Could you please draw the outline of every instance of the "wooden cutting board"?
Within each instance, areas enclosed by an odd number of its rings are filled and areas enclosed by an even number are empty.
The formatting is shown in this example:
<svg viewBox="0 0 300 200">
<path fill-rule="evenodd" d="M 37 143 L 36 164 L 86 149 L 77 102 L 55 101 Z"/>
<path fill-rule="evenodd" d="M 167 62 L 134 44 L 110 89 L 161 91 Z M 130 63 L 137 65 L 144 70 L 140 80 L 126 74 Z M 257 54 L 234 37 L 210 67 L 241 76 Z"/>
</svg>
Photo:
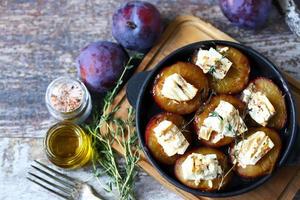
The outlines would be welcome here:
<svg viewBox="0 0 300 200">
<path fill-rule="evenodd" d="M 138 67 L 135 73 L 151 69 L 155 67 L 157 63 L 174 50 L 191 43 L 204 40 L 210 40 L 215 39 L 232 41 L 237 42 L 236 40 L 214 27 L 210 24 L 203 21 L 198 18 L 191 16 L 180 16 L 175 19 L 167 28 L 158 42 L 145 57 Z M 227 198 L 221 198 L 222 200 L 227 199 L 239 200 L 246 199 L 257 200 L 292 199 L 297 191 L 300 187 L 300 167 L 298 166 L 289 167 L 285 167 L 277 171 L 269 181 L 260 187 L 250 192 L 239 196 Z M 176 187 L 165 180 L 152 166 L 147 160 L 143 154 L 142 154 L 139 166 L 160 183 L 181 196 L 185 199 L 191 199 L 195 200 L 204 199 L 211 199 L 211 198 L 196 196 L 186 192 Z M 123 88 L 116 97 L 114 103 L 115 105 L 120 104 L 121 108 L 116 115 L 120 117 L 126 117 L 127 109 L 129 106 L 125 93 L 125 88 Z M 284 74 L 286 78 L 291 86 L 296 102 L 300 104 L 300 82 L 292 78 L 286 74 Z M 122 154 L 122 149 L 115 143 L 114 146 L 115 150 Z"/>
</svg>

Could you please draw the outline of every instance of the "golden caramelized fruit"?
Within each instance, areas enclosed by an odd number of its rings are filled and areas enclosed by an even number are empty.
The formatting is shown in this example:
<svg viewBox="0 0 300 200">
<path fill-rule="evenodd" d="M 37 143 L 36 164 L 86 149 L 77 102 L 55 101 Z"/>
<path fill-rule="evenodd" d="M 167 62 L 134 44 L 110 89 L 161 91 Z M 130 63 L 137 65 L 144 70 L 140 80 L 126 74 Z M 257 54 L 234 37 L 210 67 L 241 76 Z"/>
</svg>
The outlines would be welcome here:
<svg viewBox="0 0 300 200">
<path fill-rule="evenodd" d="M 169 113 L 165 112 L 157 115 L 152 118 L 147 125 L 145 135 L 146 144 L 148 147 L 151 153 L 156 160 L 162 163 L 167 165 L 171 165 L 175 163 L 176 159 L 181 155 L 176 154 L 170 157 L 165 153 L 163 147 L 159 144 L 155 135 L 154 128 L 155 128 L 159 125 L 158 124 L 165 120 L 167 120 L 173 123 L 179 128 L 186 139 L 190 144 L 192 140 L 191 134 L 187 128 L 186 126 L 186 122 L 183 117 L 177 114 Z"/>
<path fill-rule="evenodd" d="M 253 80 L 250 88 L 242 92 L 249 83 L 250 66 L 248 58 L 240 51 L 232 47 L 218 45 L 213 49 L 209 49 L 194 54 L 190 63 L 180 61 L 163 68 L 156 77 L 151 91 L 156 104 L 166 112 L 154 116 L 147 125 L 145 133 L 146 144 L 155 160 L 165 165 L 174 165 L 174 175 L 183 184 L 191 188 L 209 192 L 223 189 L 231 180 L 233 169 L 240 177 L 252 179 L 272 173 L 281 152 L 282 144 L 280 136 L 275 129 L 283 129 L 287 120 L 287 110 L 284 96 L 279 88 L 269 79 L 260 77 Z M 189 114 L 196 113 L 193 119 L 194 134 L 184 127 L 188 124 L 181 115 Z M 179 138 L 179 129 L 181 139 L 166 140 L 167 144 L 162 140 L 174 135 Z M 203 146 L 199 148 L 192 141 L 196 136 Z M 169 125 L 164 129 L 156 128 L 168 120 Z M 226 155 L 221 151 L 217 149 L 229 145 L 229 152 L 226 148 Z M 237 149 L 242 149 L 239 159 L 236 159 Z M 213 89 L 212 98 L 208 101 L 208 93 Z M 264 105 L 268 106 L 269 116 L 263 108 Z M 172 141 L 176 141 L 178 146 L 173 148 Z M 247 105 L 248 101 L 249 110 L 247 114 Z M 175 132 L 171 127 L 178 128 Z M 183 140 L 185 145 L 180 146 Z M 218 130 L 220 133 L 210 130 Z M 233 166 L 228 163 L 229 159 Z M 255 122 L 253 118 L 260 123 Z M 188 140 L 189 146 L 186 145 Z"/>
<path fill-rule="evenodd" d="M 198 189 L 204 191 L 216 191 L 216 190 L 224 188 L 229 182 L 231 178 L 231 173 L 227 173 L 230 169 L 228 162 L 227 156 L 222 152 L 216 149 L 211 148 L 207 147 L 203 147 L 196 149 L 187 153 L 178 159 L 175 164 L 174 171 L 176 178 L 182 183 L 187 186 L 191 188 Z M 212 184 L 210 188 L 209 182 L 210 180 L 201 180 L 197 185 L 194 180 L 186 180 L 184 177 L 183 172 L 182 165 L 186 158 L 192 153 L 196 153 L 205 155 L 210 154 L 216 154 L 218 162 L 221 167 L 222 171 L 222 176 L 220 176 L 216 178 L 211 180 L 212 182 Z"/>
<path fill-rule="evenodd" d="M 245 138 L 247 138 L 258 131 L 262 131 L 271 139 L 274 144 L 274 147 L 266 154 L 254 165 L 247 165 L 243 167 L 238 164 L 239 163 L 236 164 L 234 169 L 236 173 L 242 177 L 251 179 L 263 176 L 271 173 L 275 167 L 276 163 L 281 151 L 282 145 L 281 139 L 279 135 L 275 130 L 269 128 L 263 127 L 258 128 L 250 129 Z M 231 162 L 233 162 L 234 158 L 234 152 L 232 146 L 230 150 L 231 158 L 230 156 Z"/>
<path fill-rule="evenodd" d="M 261 91 L 269 100 L 274 107 L 275 109 L 275 115 L 270 118 L 267 124 L 267 127 L 275 128 L 276 129 L 280 129 L 284 127 L 287 119 L 287 113 L 285 101 L 284 97 L 280 89 L 274 84 L 272 80 L 262 77 L 258 77 L 260 78 L 256 78 L 254 81 L 250 81 L 255 85 L 255 88 L 257 91 Z"/>
<path fill-rule="evenodd" d="M 248 58 L 241 52 L 238 50 L 232 47 L 227 47 L 229 48 L 221 53 L 221 54 L 231 61 L 232 65 L 226 75 L 223 79 L 217 79 L 212 76 L 213 75 L 207 74 L 210 88 L 212 88 L 216 93 L 221 94 L 235 94 L 240 92 L 244 89 L 248 82 L 250 70 L 250 66 Z M 195 53 L 192 58 L 192 62 L 196 64 L 197 54 L 198 53 Z M 217 46 L 215 50 L 219 50 L 223 48 L 228 48 L 225 46 Z"/>
<path fill-rule="evenodd" d="M 163 110 L 179 114 L 188 114 L 193 112 L 197 110 L 207 97 L 208 89 L 208 82 L 206 77 L 203 73 L 201 69 L 197 66 L 193 64 L 184 62 L 178 62 L 170 66 L 166 67 L 156 76 L 153 87 L 152 91 L 153 97 L 155 101 Z M 197 93 L 191 100 L 185 101 L 178 101 L 165 97 L 162 93 L 162 89 L 165 81 L 167 77 L 168 77 L 174 74 L 178 74 L 197 89 Z"/>
<path fill-rule="evenodd" d="M 203 112 L 195 115 L 194 122 L 194 128 L 196 133 L 198 133 L 200 129 L 200 128 L 203 124 L 204 120 L 208 117 L 210 113 L 214 111 L 215 109 L 219 104 L 221 100 L 225 101 L 231 104 L 238 110 L 240 115 L 244 113 L 245 109 L 245 105 L 242 101 L 235 97 L 230 95 L 226 95 L 224 94 L 222 95 L 214 96 L 211 100 L 204 108 Z M 234 137 L 225 137 L 215 143 L 212 142 L 214 138 L 217 134 L 214 130 L 211 135 L 209 140 L 201 139 L 200 140 L 201 143 L 207 146 L 215 147 L 219 147 L 227 145 L 234 141 Z"/>
</svg>

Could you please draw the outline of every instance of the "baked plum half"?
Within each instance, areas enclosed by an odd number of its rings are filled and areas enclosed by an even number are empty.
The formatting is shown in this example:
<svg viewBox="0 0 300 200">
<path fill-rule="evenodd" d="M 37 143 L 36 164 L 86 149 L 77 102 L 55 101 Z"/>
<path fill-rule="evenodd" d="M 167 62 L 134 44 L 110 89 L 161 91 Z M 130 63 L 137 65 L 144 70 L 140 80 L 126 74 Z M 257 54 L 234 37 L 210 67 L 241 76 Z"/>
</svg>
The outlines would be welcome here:
<svg viewBox="0 0 300 200">
<path fill-rule="evenodd" d="M 267 98 L 272 105 L 274 110 L 275 110 L 275 114 L 274 115 L 270 117 L 265 126 L 277 129 L 281 129 L 284 127 L 287 120 L 287 112 L 285 100 L 284 96 L 281 91 L 275 83 L 271 80 L 267 78 L 261 77 L 259 77 L 252 81 L 251 81 L 247 88 L 247 89 L 251 87 L 252 87 L 254 92 L 260 92 L 267 97 Z M 257 126 L 260 125 L 249 116 L 247 117 L 250 125 Z M 248 107 L 249 114 L 250 114 L 249 108 Z M 243 93 L 242 98 L 243 98 L 244 94 Z"/>
<path fill-rule="evenodd" d="M 174 172 L 177 179 L 182 183 L 187 186 L 191 188 L 198 189 L 204 191 L 215 191 L 221 189 L 222 189 L 229 183 L 231 178 L 230 167 L 227 157 L 224 153 L 216 149 L 207 147 L 203 147 L 190 151 L 178 159 L 175 164 L 174 168 Z M 216 155 L 217 160 L 220 167 L 221 167 L 222 173 L 222 174 L 213 179 L 209 180 L 201 180 L 198 182 L 193 181 L 195 180 L 186 179 L 184 174 L 186 170 L 187 169 L 183 169 L 185 165 L 183 164 L 189 156 L 194 153 L 205 155 L 212 154 Z M 200 168 L 205 169 L 205 167 L 201 167 L 201 164 L 198 169 Z M 194 166 L 198 164 L 199 163 L 195 162 L 196 164 Z"/>
<path fill-rule="evenodd" d="M 180 155 L 176 154 L 172 156 L 168 156 L 165 152 L 163 148 L 159 143 L 154 131 L 157 126 L 162 122 L 166 120 L 171 122 L 178 127 L 181 131 L 185 138 L 189 143 L 189 145 L 192 141 L 192 136 L 189 130 L 186 126 L 186 122 L 183 117 L 177 114 L 170 113 L 166 112 L 153 116 L 147 125 L 145 133 L 145 138 L 146 144 L 154 158 L 161 163 L 168 165 L 173 165 Z"/>
<path fill-rule="evenodd" d="M 245 109 L 246 108 L 244 103 L 239 99 L 238 98 L 231 95 L 227 95 L 223 94 L 216 96 L 212 97 L 211 101 L 204 107 L 203 112 L 195 114 L 194 123 L 193 121 L 195 131 L 198 136 L 200 129 L 203 125 L 205 119 L 214 111 L 221 101 L 225 101 L 231 104 L 239 111 L 240 115 L 244 113 Z M 201 139 L 200 140 L 201 143 L 207 146 L 214 147 L 219 147 L 227 145 L 234 141 L 234 137 L 224 137 L 217 142 L 213 142 L 214 138 L 219 134 L 217 132 L 213 131 L 210 136 L 209 140 Z"/>
<path fill-rule="evenodd" d="M 223 56 L 232 62 L 232 64 L 229 70 L 226 75 L 223 79 L 218 79 L 212 76 L 210 72 L 207 74 L 210 88 L 212 88 L 216 93 L 221 94 L 235 94 L 240 92 L 244 89 L 247 84 L 249 79 L 250 67 L 249 61 L 247 57 L 240 51 L 232 47 L 230 47 L 218 45 L 217 47 L 216 45 L 216 50 L 222 54 L 222 56 Z M 196 64 L 197 60 L 197 56 L 198 52 L 195 52 L 192 57 L 192 63 Z"/>
<path fill-rule="evenodd" d="M 156 76 L 152 90 L 152 94 L 155 101 L 159 107 L 166 111 L 179 114 L 188 114 L 196 111 L 205 100 L 207 96 L 208 92 L 208 82 L 206 77 L 200 68 L 193 64 L 184 62 L 178 62 L 170 66 L 166 67 Z M 182 77 L 185 81 L 193 86 L 196 90 L 195 95 L 192 99 L 180 101 L 168 98 L 163 93 L 163 88 L 167 78 L 174 74 Z"/>
<path fill-rule="evenodd" d="M 258 128 L 253 128 L 249 130 L 246 137 L 244 138 L 244 142 L 241 146 L 241 148 L 248 148 L 248 146 L 248 145 L 245 141 L 247 139 L 254 134 L 260 132 L 264 132 L 271 140 L 273 144 L 273 146 L 271 149 L 268 145 L 267 148 L 261 151 L 267 151 L 266 154 L 257 161 L 256 164 L 250 165 L 246 165 L 242 166 L 239 162 L 240 161 L 235 162 L 234 160 L 238 157 L 236 156 L 240 154 L 239 150 L 234 148 L 236 146 L 232 145 L 230 151 L 230 159 L 232 163 L 235 163 L 234 171 L 240 176 L 244 178 L 252 179 L 266 175 L 272 173 L 273 170 L 275 166 L 281 151 L 282 145 L 281 139 L 278 133 L 273 129 L 268 128 L 264 127 L 260 127 Z M 265 140 L 263 144 L 260 145 L 267 145 L 266 140 Z M 253 154 L 254 156 L 260 154 Z M 263 142 L 258 140 L 258 141 L 262 143 Z M 250 151 L 247 149 L 248 153 Z"/>
</svg>

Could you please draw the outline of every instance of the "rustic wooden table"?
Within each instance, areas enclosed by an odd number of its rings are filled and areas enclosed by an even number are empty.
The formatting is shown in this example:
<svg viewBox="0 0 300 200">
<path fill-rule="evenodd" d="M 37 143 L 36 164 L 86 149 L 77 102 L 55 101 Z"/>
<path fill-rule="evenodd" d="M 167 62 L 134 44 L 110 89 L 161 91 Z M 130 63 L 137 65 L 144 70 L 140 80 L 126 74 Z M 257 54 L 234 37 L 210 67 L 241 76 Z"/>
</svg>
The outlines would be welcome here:
<svg viewBox="0 0 300 200">
<path fill-rule="evenodd" d="M 78 54 L 80 48 L 92 41 L 103 40 L 113 40 L 111 34 L 111 18 L 113 11 L 124 1 L 118 0 L 74 0 L 70 1 L 58 0 L 0 0 L 0 118 L 0 199 L 5 200 L 20 199 L 24 200 L 33 199 L 37 200 L 52 199 L 59 199 L 38 187 L 28 182 L 25 178 L 32 160 L 37 159 L 47 162 L 43 150 L 42 142 L 46 131 L 55 121 L 51 119 L 44 105 L 44 96 L 45 90 L 50 81 L 59 76 L 76 74 L 74 59 Z M 176 16 L 184 14 L 192 14 L 206 20 L 243 43 L 254 48 L 272 60 L 283 70 L 289 73 L 296 78 L 300 80 L 300 41 L 289 30 L 284 21 L 274 7 L 270 19 L 266 27 L 259 31 L 242 30 L 231 25 L 221 12 L 216 0 L 151 0 L 161 12 L 166 24 Z M 179 199 L 179 197 L 161 186 L 145 173 L 141 171 L 136 181 L 137 195 L 139 199 Z M 99 184 L 92 177 L 91 169 L 87 167 L 81 170 L 65 172 L 73 176 L 85 180 L 89 180 L 106 199 L 116 199 L 116 194 L 105 192 Z M 100 182 L 105 183 L 109 182 L 109 177 L 102 177 Z"/>
</svg>

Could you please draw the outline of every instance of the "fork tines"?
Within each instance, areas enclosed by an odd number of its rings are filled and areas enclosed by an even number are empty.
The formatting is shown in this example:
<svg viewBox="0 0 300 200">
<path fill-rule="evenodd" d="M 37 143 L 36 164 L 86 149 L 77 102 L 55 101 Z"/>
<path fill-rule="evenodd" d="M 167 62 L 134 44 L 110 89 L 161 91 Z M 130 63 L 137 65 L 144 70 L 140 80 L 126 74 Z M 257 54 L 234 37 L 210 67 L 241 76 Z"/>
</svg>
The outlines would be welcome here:
<svg viewBox="0 0 300 200">
<path fill-rule="evenodd" d="M 73 197 L 74 191 L 76 191 L 76 185 L 78 182 L 77 180 L 63 174 L 55 170 L 36 160 L 35 161 L 34 160 L 35 164 L 30 166 L 37 172 L 28 172 L 28 174 L 27 179 L 34 183 L 55 194 L 65 199 L 71 200 L 75 199 Z"/>
</svg>

